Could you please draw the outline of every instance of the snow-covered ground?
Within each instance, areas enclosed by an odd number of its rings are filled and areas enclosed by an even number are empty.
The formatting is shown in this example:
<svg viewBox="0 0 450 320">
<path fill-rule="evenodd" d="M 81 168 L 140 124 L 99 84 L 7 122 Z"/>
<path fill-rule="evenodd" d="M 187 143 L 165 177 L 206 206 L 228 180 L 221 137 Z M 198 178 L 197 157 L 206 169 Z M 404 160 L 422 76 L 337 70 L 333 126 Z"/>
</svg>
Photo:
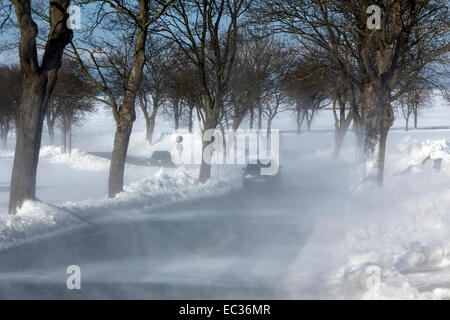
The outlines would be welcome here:
<svg viewBox="0 0 450 320">
<path fill-rule="evenodd" d="M 353 133 L 348 134 L 339 161 L 332 158 L 333 140 L 331 111 L 322 111 L 315 120 L 312 128 L 319 131 L 299 135 L 285 134 L 281 163 L 288 171 L 299 167 L 311 190 L 297 195 L 305 202 L 317 203 L 316 210 L 293 206 L 293 214 L 309 214 L 314 221 L 311 233 L 286 271 L 279 290 L 291 298 L 360 298 L 371 299 L 416 298 L 433 299 L 450 298 L 450 129 L 443 129 L 403 131 L 404 119 L 397 119 L 388 139 L 385 184 L 381 189 L 367 186 L 356 187 L 362 175 L 357 165 Z M 142 212 L 152 208 L 183 200 L 215 195 L 228 191 L 239 179 L 240 170 L 236 168 L 224 168 L 214 172 L 212 181 L 204 186 L 196 183 L 198 167 L 185 167 L 161 170 L 156 168 L 126 165 L 125 192 L 113 200 L 106 199 L 108 167 L 110 161 L 92 155 L 87 152 L 111 151 L 112 147 L 114 122 L 108 111 L 101 109 L 90 116 L 84 126 L 77 129 L 74 135 L 74 150 L 70 156 L 62 154 L 58 147 L 49 146 L 45 132 L 38 172 L 38 195 L 40 203 L 27 202 L 16 217 L 6 217 L 10 173 L 13 159 L 13 140 L 9 150 L 0 152 L 0 250 L 45 236 L 49 236 L 91 223 L 114 219 L 131 220 L 143 218 Z M 175 146 L 175 135 L 168 135 L 153 146 L 146 144 L 143 119 L 138 119 L 130 144 L 129 155 L 149 157 L 153 150 L 164 149 L 173 150 Z M 450 109 L 441 98 L 436 98 L 433 108 L 426 110 L 419 120 L 419 127 L 441 127 L 450 125 Z M 295 130 L 294 120 L 284 115 L 273 123 L 273 128 L 284 130 Z M 162 132 L 170 132 L 171 123 L 158 119 L 156 141 Z"/>
<path fill-rule="evenodd" d="M 344 213 L 353 230 L 347 232 L 342 245 L 348 252 L 348 258 L 335 274 L 336 283 L 344 282 L 345 286 L 342 290 L 343 296 L 370 298 L 450 298 L 450 130 L 439 130 L 432 133 L 418 132 L 407 134 L 394 133 L 388 155 L 387 179 L 383 188 L 361 190 L 354 195 Z"/>
<path fill-rule="evenodd" d="M 238 170 L 225 167 L 213 171 L 211 181 L 203 185 L 197 182 L 198 166 L 180 166 L 176 168 L 163 168 L 131 165 L 127 163 L 125 173 L 125 191 L 113 200 L 106 199 L 109 162 L 110 160 L 92 155 L 88 152 L 111 152 L 114 133 L 114 124 L 108 110 L 99 108 L 98 112 L 89 116 L 84 126 L 75 130 L 74 148 L 70 154 L 61 153 L 61 147 L 49 145 L 47 134 L 43 133 L 43 144 L 40 153 L 37 184 L 37 196 L 42 202 L 27 202 L 15 217 L 7 216 L 7 208 L 9 196 L 9 183 L 14 156 L 14 137 L 10 137 L 9 148 L 0 152 L 0 250 L 29 241 L 67 231 L 94 221 L 116 219 L 136 219 L 142 211 L 180 201 L 221 194 L 229 190 Z M 152 147 L 145 139 L 145 126 L 140 118 L 136 124 L 130 145 L 129 155 L 150 157 L 154 150 L 175 150 L 176 134 L 168 135 L 160 140 L 157 133 L 169 131 L 170 124 L 162 120 L 157 127 L 156 142 Z"/>
<path fill-rule="evenodd" d="M 347 171 L 351 179 L 341 197 L 347 198 L 344 206 L 337 206 L 330 211 L 334 213 L 317 218 L 314 231 L 285 278 L 284 285 L 292 298 L 304 297 L 304 288 L 322 288 L 313 297 L 331 298 L 384 299 L 450 299 L 450 130 L 444 129 L 420 130 L 394 130 L 389 133 L 386 163 L 385 184 L 381 189 L 368 186 L 357 187 L 361 176 L 357 166 L 351 165 Z M 432 109 L 424 113 L 419 122 L 419 127 L 440 127 L 450 125 L 450 108 L 441 99 L 437 98 Z M 304 134 L 319 146 L 329 144 L 328 148 L 320 147 L 303 156 L 311 161 L 331 159 L 331 133 L 317 134 Z M 348 136 L 339 162 L 355 164 L 355 151 L 352 144 L 354 137 Z M 404 119 L 397 119 L 394 127 L 402 128 Z M 334 176 L 328 176 L 330 182 L 334 180 Z"/>
</svg>

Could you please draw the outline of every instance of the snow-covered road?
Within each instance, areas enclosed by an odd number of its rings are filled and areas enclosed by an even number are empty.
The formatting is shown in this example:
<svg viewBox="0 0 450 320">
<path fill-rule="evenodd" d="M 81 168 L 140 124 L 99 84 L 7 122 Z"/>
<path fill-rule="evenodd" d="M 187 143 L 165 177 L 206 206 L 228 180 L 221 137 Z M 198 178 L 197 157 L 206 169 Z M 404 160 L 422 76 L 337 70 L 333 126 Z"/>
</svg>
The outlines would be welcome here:
<svg viewBox="0 0 450 320">
<path fill-rule="evenodd" d="M 255 206 L 261 206 L 259 197 L 244 202 L 242 192 L 233 192 L 219 199 L 213 198 L 206 201 L 194 201 L 151 212 L 148 219 L 131 223 L 93 225 L 70 234 L 17 248 L 0 254 L 0 298 L 185 298 L 269 298 L 275 296 L 276 286 L 291 260 L 295 257 L 311 228 L 311 219 L 292 216 L 289 212 L 275 210 L 280 203 L 271 202 L 269 195 L 264 204 L 265 210 L 255 210 Z M 72 292 L 66 289 L 66 267 L 73 264 L 80 265 L 82 274 L 82 291 Z"/>
<path fill-rule="evenodd" d="M 208 298 L 289 298 L 283 279 L 313 230 L 316 217 L 332 212 L 342 199 L 343 189 L 326 181 L 325 177 L 334 171 L 335 175 L 340 173 L 330 163 L 317 162 L 306 165 L 287 151 L 283 155 L 283 187 L 277 190 L 247 191 L 237 188 L 225 195 L 184 202 L 149 211 L 145 217 L 135 221 L 93 224 L 70 233 L 28 244 L 0 252 L 0 298 L 172 298 L 185 299 Z M 66 268 L 70 265 L 80 265 L 82 289 L 70 291 L 66 287 Z M 309 297 L 311 288 L 305 287 L 304 297 Z M 312 166 L 322 167 L 320 176 Z"/>
<path fill-rule="evenodd" d="M 58 147 L 44 146 L 41 152 L 38 180 L 38 197 L 45 202 L 28 203 L 17 217 L 6 216 L 6 210 L 13 151 L 0 152 L 0 214 L 0 255 L 0 298 L 232 298 L 278 298 L 301 299 L 321 298 L 386 299 L 448 299 L 450 295 L 450 193 L 448 185 L 450 171 L 450 129 L 391 131 L 388 142 L 385 184 L 382 189 L 367 185 L 356 188 L 363 174 L 357 164 L 354 135 L 349 132 L 338 160 L 333 158 L 333 135 L 329 119 L 325 115 L 316 121 L 319 131 L 299 135 L 285 134 L 281 160 L 283 183 L 281 190 L 249 194 L 240 188 L 240 167 L 213 167 L 212 184 L 200 185 L 196 183 L 198 167 L 183 167 L 167 170 L 135 165 L 126 166 L 126 192 L 115 200 L 105 199 L 109 161 L 81 150 L 109 151 L 102 147 L 105 137 L 92 141 L 68 155 L 61 154 Z M 140 131 L 130 148 L 137 159 L 150 156 L 152 150 L 172 150 L 176 135 L 169 136 L 159 146 L 145 146 L 145 132 Z M 80 265 L 82 291 L 66 289 L 66 267 Z M 424 127 L 448 124 L 448 110 L 441 105 L 423 121 Z M 380 287 L 368 287 L 369 268 L 379 270 Z M 441 160 L 442 168 L 435 170 L 433 160 Z"/>
</svg>

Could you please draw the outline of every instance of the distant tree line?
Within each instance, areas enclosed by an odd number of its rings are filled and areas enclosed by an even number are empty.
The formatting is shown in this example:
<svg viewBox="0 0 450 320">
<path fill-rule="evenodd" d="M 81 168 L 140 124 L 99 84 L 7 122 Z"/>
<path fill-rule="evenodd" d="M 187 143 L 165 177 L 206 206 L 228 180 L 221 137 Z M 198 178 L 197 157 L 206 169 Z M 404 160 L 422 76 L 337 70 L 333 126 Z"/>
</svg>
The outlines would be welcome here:
<svg viewBox="0 0 450 320">
<path fill-rule="evenodd" d="M 57 122 L 63 128 L 64 146 L 70 150 L 71 126 L 93 108 L 94 101 L 108 106 L 116 123 L 114 143 L 108 181 L 108 194 L 111 199 L 123 190 L 125 160 L 138 106 L 144 116 L 147 128 L 146 138 L 151 143 L 158 113 L 173 120 L 174 129 L 185 125 L 192 133 L 195 122 L 203 133 L 207 128 L 224 133 L 226 128 L 237 129 L 245 124 L 256 130 L 270 130 L 272 122 L 280 112 L 290 112 L 299 132 L 305 127 L 310 130 L 314 116 L 327 105 L 331 110 L 335 125 L 335 157 L 339 156 L 344 139 L 350 128 L 355 134 L 359 158 L 365 169 L 365 173 L 382 185 L 387 137 L 394 120 L 394 108 L 400 109 L 407 122 L 411 114 L 416 120 L 420 110 L 430 98 L 427 94 L 433 90 L 441 90 L 445 96 L 449 46 L 449 10 L 446 0 L 205 0 L 132 0 L 89 0 L 77 1 L 83 12 L 83 29 L 74 31 L 67 27 L 69 0 L 58 0 L 35 2 L 28 0 L 1 0 L 0 27 L 3 32 L 17 29 L 20 35 L 1 42 L 5 48 L 18 47 L 21 73 L 17 67 L 3 67 L 16 80 L 14 89 L 0 91 L 6 95 L 0 106 L 9 112 L 2 113 L 2 138 L 12 125 L 16 128 L 16 149 L 11 186 L 10 213 L 15 213 L 26 199 L 36 199 L 36 174 L 43 123 L 46 117 L 49 134 L 54 137 L 53 125 Z M 203 183 L 210 179 L 211 167 L 205 160 L 200 166 L 199 181 Z M 366 10 L 373 5 L 378 5 L 380 16 Z M 206 150 L 211 141 L 204 138 L 202 149 Z M 12 92 L 21 93 L 18 97 L 9 96 Z M 9 80 L 1 85 L 14 85 Z"/>
</svg>

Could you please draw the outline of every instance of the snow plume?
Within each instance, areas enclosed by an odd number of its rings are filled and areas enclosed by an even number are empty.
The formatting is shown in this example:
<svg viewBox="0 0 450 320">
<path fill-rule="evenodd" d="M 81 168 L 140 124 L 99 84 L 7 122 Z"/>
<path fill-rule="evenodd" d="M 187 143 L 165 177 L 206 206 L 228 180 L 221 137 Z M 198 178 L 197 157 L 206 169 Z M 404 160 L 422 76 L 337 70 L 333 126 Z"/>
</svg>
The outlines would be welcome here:
<svg viewBox="0 0 450 320">
<path fill-rule="evenodd" d="M 343 244 L 348 253 L 348 259 L 334 275 L 334 284 L 340 287 L 339 295 L 343 297 L 370 299 L 450 299 L 450 190 L 448 186 L 450 175 L 450 149 L 446 140 L 428 140 L 422 143 L 411 139 L 405 139 L 397 148 L 397 152 L 391 156 L 389 175 L 384 187 L 356 194 L 347 210 L 348 218 L 353 219 L 351 225 L 360 227 L 347 233 Z M 439 166 L 433 166 L 433 160 L 439 160 Z M 379 270 L 375 274 L 369 270 Z M 373 279 L 375 284 L 371 285 Z"/>
<path fill-rule="evenodd" d="M 207 196 L 218 195 L 228 191 L 231 186 L 225 181 L 210 181 L 204 184 L 200 184 L 180 168 L 171 172 L 166 172 L 161 169 L 154 177 L 143 179 L 128 186 L 115 199 L 90 200 L 79 202 L 67 202 L 60 206 L 56 206 L 40 202 L 26 201 L 16 216 L 0 215 L 0 250 L 68 231 L 91 224 L 95 224 L 101 221 L 113 221 L 130 219 L 151 218 L 151 209 L 181 201 L 195 199 Z"/>
</svg>

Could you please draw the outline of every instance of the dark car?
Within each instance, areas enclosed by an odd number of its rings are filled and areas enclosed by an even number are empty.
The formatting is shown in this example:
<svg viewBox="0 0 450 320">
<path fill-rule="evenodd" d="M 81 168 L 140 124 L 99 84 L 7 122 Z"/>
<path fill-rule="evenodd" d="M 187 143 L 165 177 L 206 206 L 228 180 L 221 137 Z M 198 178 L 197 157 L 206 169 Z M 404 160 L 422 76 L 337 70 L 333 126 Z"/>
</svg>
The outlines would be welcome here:
<svg viewBox="0 0 450 320">
<path fill-rule="evenodd" d="M 175 167 L 175 164 L 173 163 L 171 153 L 168 151 L 154 151 L 149 161 L 149 165 L 151 166 L 168 167 L 168 168 Z"/>
<path fill-rule="evenodd" d="M 281 185 L 281 178 L 280 167 L 275 174 L 271 175 L 262 174 L 261 169 L 264 168 L 268 168 L 272 166 L 272 161 L 266 162 L 257 161 L 256 163 L 249 163 L 244 170 L 243 181 L 243 185 L 244 189 L 265 188 L 279 188 Z"/>
</svg>

